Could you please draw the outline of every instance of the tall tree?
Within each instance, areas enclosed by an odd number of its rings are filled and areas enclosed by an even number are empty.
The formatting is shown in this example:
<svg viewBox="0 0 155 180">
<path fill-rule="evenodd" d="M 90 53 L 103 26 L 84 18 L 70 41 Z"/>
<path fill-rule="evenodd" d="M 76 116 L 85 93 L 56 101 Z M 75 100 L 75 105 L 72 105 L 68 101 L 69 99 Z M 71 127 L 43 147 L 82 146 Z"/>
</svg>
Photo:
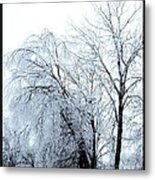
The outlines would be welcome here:
<svg viewBox="0 0 155 180">
<path fill-rule="evenodd" d="M 96 67 L 96 72 L 103 88 L 109 98 L 113 115 L 111 117 L 114 115 L 113 130 L 117 124 L 117 130 L 115 150 L 115 161 L 114 163 L 115 169 L 119 169 L 122 146 L 123 124 L 125 124 L 124 114 L 131 108 L 131 104 L 136 106 L 136 107 L 140 105 L 142 107 L 143 102 L 142 91 L 142 59 L 143 45 L 142 22 L 142 3 L 138 3 L 134 5 L 133 9 L 128 10 L 130 3 L 122 2 L 111 2 L 104 5 L 106 6 L 98 6 L 94 5 L 94 8 L 97 15 L 96 21 L 93 22 L 86 18 L 84 24 L 80 27 L 72 24 L 72 26 L 76 33 L 73 37 L 78 45 L 82 47 L 78 51 L 71 49 L 72 53 L 81 60 L 82 59 L 86 61 L 86 62 L 91 61 L 92 65 Z M 137 111 L 138 115 L 140 113 Z"/>
</svg>

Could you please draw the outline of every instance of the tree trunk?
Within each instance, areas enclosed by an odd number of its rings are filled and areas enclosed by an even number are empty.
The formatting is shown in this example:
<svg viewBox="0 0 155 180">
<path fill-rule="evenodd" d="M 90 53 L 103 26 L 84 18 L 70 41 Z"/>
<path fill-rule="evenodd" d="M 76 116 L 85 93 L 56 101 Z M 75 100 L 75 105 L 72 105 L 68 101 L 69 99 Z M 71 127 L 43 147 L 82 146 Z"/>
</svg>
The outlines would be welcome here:
<svg viewBox="0 0 155 180">
<path fill-rule="evenodd" d="M 118 123 L 117 138 L 116 155 L 115 153 L 115 169 L 119 169 L 120 161 L 121 149 L 122 143 L 122 139 L 123 125 L 123 111 L 122 102 L 122 98 L 120 94 L 119 101 L 119 114 Z"/>
<path fill-rule="evenodd" d="M 94 117 L 92 118 L 92 122 L 93 136 L 93 154 L 91 160 L 91 168 L 95 169 L 97 165 L 96 158 L 96 133 L 95 124 Z"/>
<path fill-rule="evenodd" d="M 87 153 L 86 155 L 87 152 L 85 150 L 85 145 L 83 140 L 82 138 L 79 144 L 79 158 L 78 163 L 80 168 L 86 168 L 86 169 L 90 168 L 89 161 L 87 157 Z"/>
</svg>

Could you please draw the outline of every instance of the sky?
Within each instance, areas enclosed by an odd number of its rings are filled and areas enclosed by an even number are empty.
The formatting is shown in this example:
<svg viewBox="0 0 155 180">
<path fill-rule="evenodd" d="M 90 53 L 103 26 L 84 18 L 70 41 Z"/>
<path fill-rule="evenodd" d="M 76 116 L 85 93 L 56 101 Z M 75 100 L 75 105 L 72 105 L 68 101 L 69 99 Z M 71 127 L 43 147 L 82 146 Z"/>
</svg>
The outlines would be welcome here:
<svg viewBox="0 0 155 180">
<path fill-rule="evenodd" d="M 19 48 L 28 37 L 33 34 L 39 34 L 44 30 L 42 29 L 47 28 L 55 34 L 59 36 L 65 34 L 65 30 L 67 33 L 69 26 L 69 22 L 72 20 L 75 24 L 79 24 L 83 18 L 84 16 L 92 18 L 93 16 L 93 11 L 91 2 L 75 2 L 73 3 L 39 3 L 21 4 L 15 3 L 17 4 L 4 4 L 3 7 L 3 54 L 7 53 L 8 51 L 12 51 L 17 48 Z M 130 2 L 128 2 L 131 9 L 132 9 L 132 6 L 130 6 Z M 101 2 L 99 3 L 105 3 L 103 2 L 105 1 Z M 133 3 L 132 0 L 131 3 Z"/>
<path fill-rule="evenodd" d="M 44 28 L 48 28 L 51 31 L 58 35 L 62 35 L 67 29 L 69 21 L 72 20 L 76 23 L 80 22 L 83 16 L 92 16 L 91 5 L 91 3 L 87 2 L 83 2 L 85 3 L 54 3 L 20 4 L 4 4 L 3 13 L 3 54 L 8 53 L 6 52 L 11 51 L 21 46 L 25 39 L 29 37 L 32 34 L 40 34 Z"/>
</svg>

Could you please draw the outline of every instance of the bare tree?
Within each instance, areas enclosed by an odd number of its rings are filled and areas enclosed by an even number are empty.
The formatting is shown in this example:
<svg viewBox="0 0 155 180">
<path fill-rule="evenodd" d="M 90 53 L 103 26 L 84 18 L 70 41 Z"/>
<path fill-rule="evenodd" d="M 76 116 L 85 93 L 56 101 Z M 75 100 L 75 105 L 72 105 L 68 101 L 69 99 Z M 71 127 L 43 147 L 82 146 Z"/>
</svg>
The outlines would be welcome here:
<svg viewBox="0 0 155 180">
<path fill-rule="evenodd" d="M 72 26 L 76 33 L 73 37 L 74 41 L 82 48 L 77 52 L 71 47 L 71 52 L 80 60 L 91 61 L 92 65 L 96 67 L 96 72 L 95 72 L 100 80 L 102 87 L 105 91 L 110 101 L 110 106 L 109 108 L 113 110 L 110 118 L 114 118 L 112 129 L 113 133 L 117 124 L 116 146 L 114 144 L 115 154 L 115 164 L 114 162 L 115 169 L 119 169 L 122 146 L 123 125 L 126 123 L 126 119 L 124 117 L 126 112 L 135 105 L 135 107 L 140 107 L 140 110 L 137 110 L 137 116 L 142 113 L 141 109 L 142 109 L 143 100 L 142 93 L 142 64 L 143 41 L 142 26 L 142 22 L 138 20 L 142 20 L 142 2 L 135 4 L 133 9 L 128 10 L 128 6 L 131 3 L 121 2 L 109 2 L 111 3 L 106 3 L 102 6 L 97 6 L 94 4 L 95 11 L 98 15 L 95 22 L 91 22 L 89 19 L 85 19 L 85 22 L 81 28 L 73 24 Z M 131 114 L 132 118 L 134 119 L 135 114 Z M 141 121 L 141 129 L 143 129 L 142 125 L 143 123 Z M 114 142 L 116 137 L 113 137 Z"/>
</svg>

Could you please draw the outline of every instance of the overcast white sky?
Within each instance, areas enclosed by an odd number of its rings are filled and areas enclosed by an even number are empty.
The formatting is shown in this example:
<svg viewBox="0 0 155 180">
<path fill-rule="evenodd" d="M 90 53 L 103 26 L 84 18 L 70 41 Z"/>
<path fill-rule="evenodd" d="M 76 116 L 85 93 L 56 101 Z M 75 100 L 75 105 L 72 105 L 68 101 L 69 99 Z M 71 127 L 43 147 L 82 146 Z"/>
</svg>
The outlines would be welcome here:
<svg viewBox="0 0 155 180">
<path fill-rule="evenodd" d="M 55 34 L 58 35 L 63 35 L 68 26 L 69 22 L 72 19 L 77 25 L 81 20 L 83 16 L 86 16 L 91 18 L 93 17 L 93 13 L 92 6 L 91 2 L 76 2 L 72 3 L 42 3 L 20 4 L 4 4 L 3 7 L 3 52 L 4 54 L 17 48 L 21 46 L 25 39 L 27 38 L 32 34 L 40 34 L 44 28 L 47 28 Z M 134 6 L 132 5 L 133 1 L 129 1 L 128 3 L 131 10 Z M 139 5 L 139 1 L 135 4 Z M 101 2 L 99 3 L 105 3 L 103 2 L 105 1 Z"/>
<path fill-rule="evenodd" d="M 32 34 L 40 34 L 43 29 L 47 28 L 54 33 L 59 35 L 63 34 L 67 26 L 69 19 L 73 19 L 76 23 L 77 22 L 81 20 L 82 16 L 92 16 L 91 5 L 91 3 L 87 2 L 89 3 L 83 2 L 85 3 L 52 3 L 30 4 L 4 4 L 3 13 L 3 53 L 5 54 L 6 52 L 14 50 L 16 48 L 20 47 L 23 42 L 26 38 Z"/>
</svg>

